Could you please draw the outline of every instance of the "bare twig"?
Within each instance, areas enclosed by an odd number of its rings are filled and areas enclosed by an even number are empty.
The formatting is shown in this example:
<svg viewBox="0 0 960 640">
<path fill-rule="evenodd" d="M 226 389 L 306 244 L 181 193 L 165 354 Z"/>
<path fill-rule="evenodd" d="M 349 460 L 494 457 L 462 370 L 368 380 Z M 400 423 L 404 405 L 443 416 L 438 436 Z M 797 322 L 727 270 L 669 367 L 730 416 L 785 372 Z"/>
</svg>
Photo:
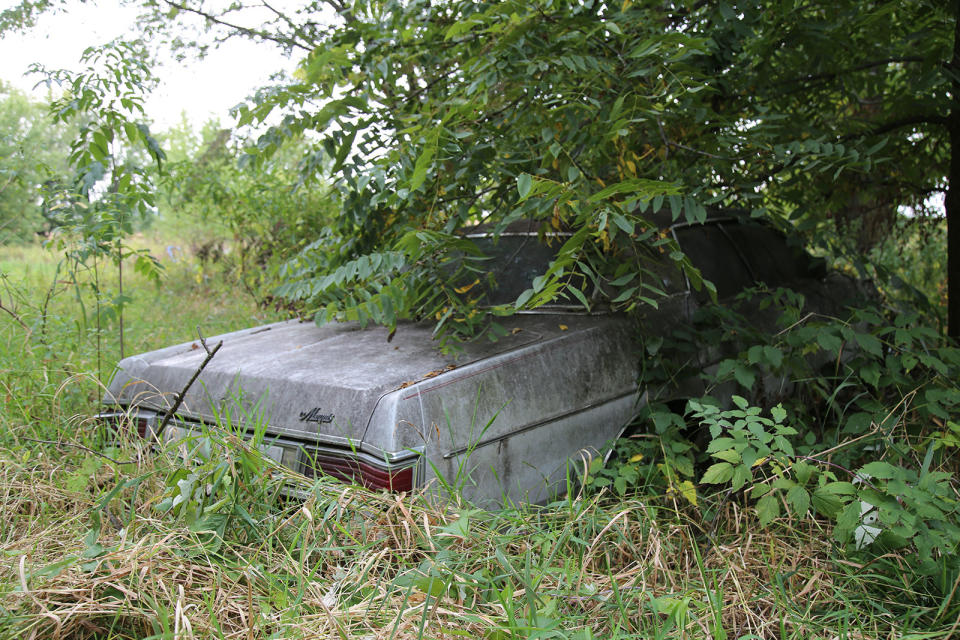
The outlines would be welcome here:
<svg viewBox="0 0 960 640">
<path fill-rule="evenodd" d="M 696 154 L 715 159 L 727 160 L 727 157 L 722 156 L 699 150 L 689 146 L 668 140 L 667 144 L 672 147 L 688 151 Z"/>
<path fill-rule="evenodd" d="M 13 307 L 15 301 L 15 292 L 12 290 L 6 273 L 0 271 L 0 278 L 3 282 L 4 288 L 11 298 L 11 307 L 4 306 L 1 297 L 0 300 L 0 309 L 10 315 L 13 320 L 17 322 L 23 329 L 29 332 L 30 330 L 20 315 Z"/>
<path fill-rule="evenodd" d="M 43 444 L 52 445 L 58 447 L 71 447 L 83 450 L 87 452 L 102 458 L 116 465 L 132 465 L 139 464 L 137 460 L 120 461 L 98 451 L 81 444 L 72 442 L 62 441 L 43 440 L 25 437 L 21 439 L 28 441 Z"/>
<path fill-rule="evenodd" d="M 261 0 L 261 5 L 274 13 L 277 17 L 285 22 L 292 31 L 295 37 L 299 37 L 303 42 L 303 44 L 297 43 L 291 37 L 291 41 L 298 46 L 305 49 L 312 48 L 316 46 L 303 32 L 300 26 L 293 22 L 290 17 L 275 8 L 266 2 L 266 0 Z"/>
<path fill-rule="evenodd" d="M 831 80 L 843 75 L 860 71 L 868 70 L 894 63 L 924 62 L 923 58 L 919 56 L 905 56 L 903 57 L 892 57 L 871 61 L 855 66 L 817 74 L 809 74 L 801 77 L 780 81 L 773 84 L 776 87 L 793 84 L 798 85 L 808 83 L 814 83 L 826 80 Z"/>
<path fill-rule="evenodd" d="M 313 50 L 313 48 L 291 39 L 286 39 L 278 37 L 266 32 L 253 29 L 226 21 L 210 13 L 197 9 L 169 0 L 163 0 L 167 5 L 180 11 L 191 13 L 199 16 L 207 20 L 212 23 L 231 29 L 240 34 L 251 38 L 272 41 L 283 46 L 296 47 L 309 52 Z"/>
<path fill-rule="evenodd" d="M 0 309 L 10 315 L 13 320 L 18 324 L 25 330 L 29 331 L 29 328 L 19 315 L 12 309 L 3 305 L 2 301 L 0 301 Z"/>
<path fill-rule="evenodd" d="M 197 333 L 200 338 L 200 342 L 207 355 L 206 357 L 177 396 L 175 401 L 171 408 L 166 412 L 156 432 L 155 437 L 159 437 L 163 432 L 172 417 L 180 407 L 187 393 L 200 374 L 212 359 L 223 344 L 222 340 L 216 344 L 212 350 L 208 346 L 200 330 L 197 326 Z"/>
</svg>

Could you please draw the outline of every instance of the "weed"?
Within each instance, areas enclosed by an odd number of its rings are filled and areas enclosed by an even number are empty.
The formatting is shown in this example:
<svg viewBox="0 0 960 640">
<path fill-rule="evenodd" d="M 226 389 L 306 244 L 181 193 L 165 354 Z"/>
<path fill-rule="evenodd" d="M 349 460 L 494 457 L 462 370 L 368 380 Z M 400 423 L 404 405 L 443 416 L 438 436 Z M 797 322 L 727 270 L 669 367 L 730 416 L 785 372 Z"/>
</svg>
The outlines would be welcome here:
<svg viewBox="0 0 960 640">
<path fill-rule="evenodd" d="M 228 403 L 216 426 L 157 451 L 133 441 L 109 437 L 81 417 L 93 413 L 99 382 L 88 374 L 96 360 L 88 338 L 72 325 L 72 302 L 58 293 L 49 299 L 47 343 L 39 340 L 39 311 L 54 267 L 38 249 L 17 250 L 35 265 L 9 262 L 16 310 L 29 330 L 10 320 L 0 332 L 0 392 L 8 397 L 0 418 L 0 611 L 0 637 L 146 638 L 529 638 L 800 638 L 947 637 L 958 621 L 958 574 L 943 546 L 931 546 L 932 571 L 917 572 L 915 546 L 886 546 L 879 554 L 844 550 L 831 520 L 813 517 L 815 488 L 806 517 L 793 487 L 773 487 L 785 478 L 799 483 L 800 463 L 812 465 L 809 483 L 838 470 L 808 457 L 860 470 L 842 448 L 824 457 L 800 434 L 785 431 L 799 414 L 786 402 L 783 415 L 755 409 L 757 398 L 726 408 L 702 403 L 688 416 L 651 405 L 650 431 L 623 444 L 622 465 L 597 472 L 598 482 L 545 506 L 516 504 L 492 513 L 458 500 L 457 489 L 470 480 L 466 469 L 446 482 L 453 498 L 442 503 L 420 495 L 377 493 L 324 478 L 310 479 L 275 464 L 243 438 L 258 422 L 256 406 L 244 412 Z M 896 420 L 885 421 L 876 398 L 840 391 L 823 411 L 850 428 L 852 416 L 874 406 L 879 442 L 899 444 L 902 457 L 883 457 L 890 467 L 872 468 L 870 483 L 892 496 L 897 482 L 919 488 L 922 474 L 948 469 L 956 450 L 950 416 L 949 375 L 939 373 L 920 401 L 902 405 Z M 188 263 L 168 264 L 166 280 L 148 296 L 137 296 L 127 309 L 128 339 L 139 350 L 192 338 L 195 324 L 211 334 L 262 320 L 227 292 L 201 290 Z M 715 485 L 694 485 L 709 468 L 698 458 L 688 422 L 719 428 L 710 452 L 734 474 Z M 730 488 L 738 467 L 744 490 L 758 485 L 775 489 L 780 514 L 760 528 L 752 502 Z M 883 501 L 899 522 L 927 507 L 926 494 L 906 492 L 900 513 Z M 857 376 L 891 352 L 871 353 L 868 338 L 865 347 L 840 365 L 855 367 Z M 759 382 L 777 362 L 762 348 L 751 370 Z M 788 344 L 782 344 L 782 362 L 792 363 Z M 835 438 L 859 437 L 842 426 Z M 931 349 L 930 356 L 946 363 L 944 352 Z M 882 331 L 857 324 L 856 333 Z M 858 484 L 858 502 L 870 488 Z M 947 530 L 930 524 L 928 536 Z M 912 468 L 917 478 L 895 475 Z M 177 315 L 155 312 L 177 306 Z M 923 337 L 906 328 L 912 342 Z M 918 415 L 930 420 L 921 430 Z"/>
</svg>

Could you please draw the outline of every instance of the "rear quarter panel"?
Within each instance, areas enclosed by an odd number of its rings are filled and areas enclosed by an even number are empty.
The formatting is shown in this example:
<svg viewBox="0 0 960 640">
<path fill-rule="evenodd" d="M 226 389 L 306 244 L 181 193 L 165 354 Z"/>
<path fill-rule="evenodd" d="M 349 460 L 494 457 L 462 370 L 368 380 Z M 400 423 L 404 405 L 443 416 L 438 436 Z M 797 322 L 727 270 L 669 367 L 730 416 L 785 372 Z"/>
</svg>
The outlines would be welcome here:
<svg viewBox="0 0 960 640">
<path fill-rule="evenodd" d="M 628 321 L 614 317 L 574 317 L 552 316 L 543 322 L 567 328 L 532 344 L 457 369 L 397 391 L 381 402 L 364 436 L 364 442 L 385 450 L 423 446 L 425 453 L 424 479 L 440 488 L 445 484 L 459 486 L 466 498 L 485 505 L 521 500 L 542 502 L 562 487 L 568 463 L 599 452 L 637 411 L 637 362 Z"/>
</svg>

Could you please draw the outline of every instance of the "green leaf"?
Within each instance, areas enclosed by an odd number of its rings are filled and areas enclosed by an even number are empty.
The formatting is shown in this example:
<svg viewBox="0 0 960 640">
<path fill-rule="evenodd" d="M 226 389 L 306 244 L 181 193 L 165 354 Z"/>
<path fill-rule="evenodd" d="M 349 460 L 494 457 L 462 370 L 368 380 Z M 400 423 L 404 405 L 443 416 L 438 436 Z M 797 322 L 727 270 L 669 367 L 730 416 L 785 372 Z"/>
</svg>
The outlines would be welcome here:
<svg viewBox="0 0 960 640">
<path fill-rule="evenodd" d="M 76 556 L 68 556 L 63 559 L 30 572 L 29 577 L 54 577 L 60 574 L 66 569 L 76 564 L 80 559 Z"/>
<path fill-rule="evenodd" d="M 730 480 L 733 476 L 734 470 L 733 466 L 728 462 L 721 462 L 711 465 L 706 471 L 701 479 L 701 483 L 712 484 L 722 484 Z"/>
<path fill-rule="evenodd" d="M 350 152 L 353 148 L 354 141 L 359 129 L 353 129 L 342 140 L 335 159 L 331 172 L 335 173 L 342 168 Z M 411 190 L 413 190 L 417 187 L 412 187 Z M 423 179 L 419 180 L 422 184 Z M 423 170 L 425 175 L 426 169 Z M 416 179 L 416 170 L 415 177 Z M 429 167 L 429 159 L 428 164 Z"/>
<path fill-rule="evenodd" d="M 746 464 L 740 464 L 735 467 L 733 476 L 731 480 L 731 488 L 733 491 L 737 491 L 753 480 L 752 470 L 750 466 Z"/>
<path fill-rule="evenodd" d="M 634 231 L 634 227 L 633 223 L 629 221 L 621 214 L 617 212 L 613 212 L 612 217 L 613 220 L 616 225 L 627 234 L 632 234 Z"/>
<path fill-rule="evenodd" d="M 871 334 L 857 332 L 854 336 L 856 341 L 862 349 L 875 356 L 882 357 L 883 353 L 883 349 L 881 341 Z"/>
<path fill-rule="evenodd" d="M 566 289 L 573 295 L 588 312 L 590 310 L 591 306 L 585 295 L 577 288 L 571 285 Z"/>
<path fill-rule="evenodd" d="M 773 419 L 776 424 L 782 424 L 787 417 L 787 413 L 785 409 L 781 406 L 783 405 L 779 404 L 770 410 L 771 415 Z"/>
<path fill-rule="evenodd" d="M 808 483 L 813 475 L 815 468 L 814 466 L 805 462 L 798 462 L 793 466 L 793 470 L 796 480 L 800 485 L 804 485 Z"/>
<path fill-rule="evenodd" d="M 775 494 L 769 494 L 758 501 L 756 506 L 760 521 L 760 526 L 765 527 L 780 515 L 780 504 L 779 500 Z"/>
<path fill-rule="evenodd" d="M 521 200 L 526 199 L 531 190 L 532 184 L 532 175 L 525 173 L 521 173 L 517 179 L 517 187 Z"/>
<path fill-rule="evenodd" d="M 787 501 L 795 515 L 799 516 L 803 516 L 807 513 L 811 501 L 809 492 L 801 486 L 798 485 L 791 488 L 787 493 Z"/>
<path fill-rule="evenodd" d="M 763 353 L 765 361 L 773 368 L 778 368 L 782 365 L 783 357 L 783 352 L 778 348 L 767 345 L 763 347 Z"/>
<path fill-rule="evenodd" d="M 749 390 L 753 389 L 756 379 L 756 375 L 749 368 L 742 365 L 738 362 L 734 368 L 734 377 L 741 386 Z"/>
<path fill-rule="evenodd" d="M 875 479 L 892 479 L 902 475 L 900 470 L 896 467 L 885 461 L 875 461 L 862 466 L 858 473 L 863 474 Z"/>
<path fill-rule="evenodd" d="M 834 333 L 826 331 L 822 331 L 816 335 L 818 344 L 826 350 L 833 353 L 838 353 L 842 347 L 843 343 L 842 339 Z"/>
<path fill-rule="evenodd" d="M 837 526 L 844 529 L 852 530 L 860 524 L 862 510 L 860 501 L 853 501 L 845 506 L 837 519 Z"/>
<path fill-rule="evenodd" d="M 610 185 L 589 197 L 588 202 L 595 203 L 607 199 L 612 196 L 626 193 L 640 197 L 651 197 L 658 195 L 674 194 L 679 192 L 679 188 L 676 184 L 655 180 L 632 178 Z"/>
<path fill-rule="evenodd" d="M 521 309 L 532 298 L 535 293 L 533 289 L 526 289 L 519 295 L 514 305 L 516 309 Z"/>
<path fill-rule="evenodd" d="M 622 475 L 618 475 L 614 480 L 614 487 L 618 495 L 623 495 L 626 493 L 627 487 L 626 479 Z"/>
<path fill-rule="evenodd" d="M 710 453 L 733 447 L 735 443 L 735 439 L 728 437 L 719 437 L 711 440 L 707 448 L 707 452 Z"/>
<path fill-rule="evenodd" d="M 865 382 L 876 388 L 879 386 L 881 375 L 881 369 L 879 364 L 875 361 L 871 361 L 860 369 L 860 375 Z"/>
<path fill-rule="evenodd" d="M 842 509 L 845 502 L 842 498 L 826 489 L 821 488 L 814 491 L 811 496 L 811 503 L 816 512 L 830 518 L 835 517 L 838 512 Z"/>
<path fill-rule="evenodd" d="M 483 22 L 475 16 L 471 16 L 470 18 L 456 22 L 448 28 L 443 39 L 447 41 L 460 36 L 464 35 Z"/>
<path fill-rule="evenodd" d="M 725 449 L 727 450 L 718 451 L 712 454 L 714 458 L 735 464 L 739 463 L 741 460 L 740 454 L 734 449 Z"/>
</svg>

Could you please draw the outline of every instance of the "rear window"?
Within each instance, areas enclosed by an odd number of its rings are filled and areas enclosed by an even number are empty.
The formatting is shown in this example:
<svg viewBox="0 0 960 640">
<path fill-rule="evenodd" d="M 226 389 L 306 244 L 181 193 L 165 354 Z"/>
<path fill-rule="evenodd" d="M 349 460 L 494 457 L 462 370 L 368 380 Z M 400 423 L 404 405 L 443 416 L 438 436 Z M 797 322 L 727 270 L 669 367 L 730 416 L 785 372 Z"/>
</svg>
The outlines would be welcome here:
<svg viewBox="0 0 960 640">
<path fill-rule="evenodd" d="M 706 279 L 715 284 L 719 298 L 731 297 L 758 281 L 776 287 L 808 275 L 811 271 L 811 260 L 801 248 L 789 246 L 785 236 L 767 226 L 747 221 L 677 227 L 674 231 L 681 248 Z M 534 278 L 543 274 L 568 236 L 564 233 L 548 237 L 542 242 L 536 233 L 504 233 L 496 239 L 487 236 L 473 235 L 467 236 L 491 259 L 484 263 L 489 278 L 482 278 L 488 304 L 506 304 L 512 302 L 532 285 Z M 651 284 L 669 294 L 686 291 L 686 282 L 673 261 L 655 256 L 643 264 L 653 277 Z M 559 300 L 554 306 L 564 306 L 576 302 Z M 579 288 L 589 295 L 589 287 L 584 281 Z M 707 296 L 705 289 L 696 295 L 705 300 Z M 493 285 L 488 287 L 485 282 L 492 279 Z"/>
<path fill-rule="evenodd" d="M 703 226 L 695 226 L 681 227 L 676 230 L 677 238 L 680 246 L 695 267 L 699 269 L 704 278 L 713 282 L 717 289 L 718 297 L 723 298 L 735 295 L 753 283 L 754 279 L 743 258 L 738 253 L 720 227 L 714 223 Z M 701 298 L 706 298 L 706 292 L 702 290 L 697 295 Z"/>
<path fill-rule="evenodd" d="M 536 235 L 521 235 L 501 235 L 496 241 L 488 237 L 477 237 L 471 238 L 480 250 L 491 258 L 487 263 L 494 285 L 492 289 L 487 288 L 487 301 L 491 304 L 506 304 L 514 301 L 522 292 L 531 287 L 534 278 L 544 273 L 566 238 L 560 237 L 550 238 L 550 245 L 541 243 Z"/>
<path fill-rule="evenodd" d="M 729 224 L 725 228 L 733 242 L 737 245 L 750 266 L 756 280 L 771 286 L 777 286 L 794 281 L 808 274 L 811 269 L 810 260 L 803 250 L 798 247 L 789 245 L 786 238 L 774 229 L 753 223 Z"/>
</svg>

